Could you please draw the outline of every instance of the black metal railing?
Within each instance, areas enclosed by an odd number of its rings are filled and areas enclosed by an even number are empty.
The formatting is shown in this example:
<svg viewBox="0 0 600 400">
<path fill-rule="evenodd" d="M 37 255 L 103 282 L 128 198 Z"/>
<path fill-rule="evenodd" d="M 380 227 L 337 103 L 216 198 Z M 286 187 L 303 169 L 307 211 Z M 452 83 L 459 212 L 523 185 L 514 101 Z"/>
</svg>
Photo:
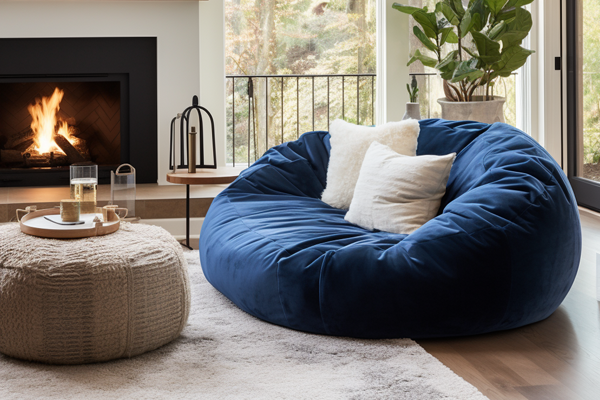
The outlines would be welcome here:
<svg viewBox="0 0 600 400">
<path fill-rule="evenodd" d="M 325 75 L 227 75 L 227 162 L 232 164 L 253 162 L 272 146 L 298 138 L 304 131 L 327 130 L 332 119 L 339 118 L 359 124 L 375 124 L 376 74 L 329 74 Z"/>
<path fill-rule="evenodd" d="M 227 75 L 227 163 L 235 165 L 241 163 L 251 164 L 271 147 L 299 137 L 301 133 L 317 130 L 328 130 L 330 121 L 339 118 L 358 124 L 375 125 L 376 74 L 331 74 L 327 75 Z M 411 73 L 410 76 L 416 76 L 420 88 L 419 99 L 422 118 L 441 118 L 441 108 L 437 102 L 438 98 L 444 97 L 442 80 L 438 73 Z M 516 124 L 516 72 L 496 85 L 495 94 L 506 97 L 505 116 L 507 123 Z"/>
</svg>

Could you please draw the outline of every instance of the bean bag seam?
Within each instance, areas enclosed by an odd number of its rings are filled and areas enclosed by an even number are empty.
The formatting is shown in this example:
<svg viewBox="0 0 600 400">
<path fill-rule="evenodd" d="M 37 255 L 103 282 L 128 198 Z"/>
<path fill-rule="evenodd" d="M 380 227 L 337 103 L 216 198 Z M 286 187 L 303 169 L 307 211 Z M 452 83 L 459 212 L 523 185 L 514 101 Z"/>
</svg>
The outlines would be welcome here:
<svg viewBox="0 0 600 400">
<path fill-rule="evenodd" d="M 530 176 L 538 181 L 543 184 L 545 190 L 546 185 L 553 180 L 555 180 L 554 173 L 556 169 L 555 165 L 551 170 L 545 165 L 536 161 L 537 164 L 549 174 L 546 180 L 542 181 L 535 176 L 528 173 L 523 172 L 524 175 Z M 488 168 L 485 164 L 487 161 L 488 156 L 492 153 L 493 149 L 489 149 L 486 153 L 482 158 L 481 164 L 485 171 L 491 171 L 493 175 L 495 170 L 502 169 L 501 167 Z M 483 139 L 489 146 L 493 146 L 493 142 L 489 141 L 485 136 Z M 533 160 L 534 156 L 530 155 Z M 503 149 L 508 150 L 504 146 Z M 555 181 L 556 185 L 559 183 Z M 505 165 L 501 166 L 504 167 Z"/>
<path fill-rule="evenodd" d="M 318 289 L 319 297 L 319 309 L 321 322 L 324 330 L 327 334 L 332 335 L 324 319 L 324 315 L 323 304 L 322 299 L 324 299 L 324 295 L 322 292 L 324 285 L 321 283 L 325 281 L 323 276 L 325 268 L 325 264 L 329 262 L 329 258 L 332 256 L 330 255 L 336 251 L 334 250 L 330 250 L 325 252 L 324 259 L 321 265 L 321 268 L 319 274 L 319 285 Z"/>
<path fill-rule="evenodd" d="M 270 164 L 259 164 L 258 167 L 250 171 L 245 175 L 240 175 L 234 182 L 230 184 L 228 188 L 237 186 L 236 183 L 243 180 L 255 188 L 256 186 L 251 180 L 247 179 L 253 175 L 257 171 L 267 167 L 271 170 L 276 171 L 282 178 L 291 183 L 293 183 L 283 174 L 279 168 L 274 168 L 274 166 Z M 304 158 L 295 160 L 291 160 L 285 163 L 289 165 L 292 164 L 302 163 L 309 167 L 311 171 L 315 172 L 315 169 L 311 163 Z M 301 192 L 303 196 L 296 194 L 287 192 L 277 191 L 279 193 L 292 196 L 299 197 L 308 197 L 317 199 L 321 199 L 318 197 L 313 197 L 309 194 L 305 193 L 299 188 L 295 186 L 296 189 Z M 271 193 L 266 193 L 261 191 L 260 194 L 267 195 L 274 195 Z"/>
<path fill-rule="evenodd" d="M 502 324 L 507 320 L 507 317 L 514 294 L 514 289 L 513 291 L 514 286 L 513 271 L 512 264 L 513 266 L 513 257 L 511 249 L 509 247 L 508 252 L 509 264 L 510 268 L 508 268 L 509 274 L 509 292 L 507 297 L 505 306 L 505 310 L 502 317 Z M 502 228 L 503 236 L 506 244 L 510 243 L 507 231 L 508 224 Z"/>
<path fill-rule="evenodd" d="M 532 207 L 538 205 L 537 200 L 541 197 L 550 196 L 547 190 L 544 186 L 544 192 L 539 194 L 529 206 L 522 212 L 512 220 L 510 222 L 515 225 L 520 225 L 515 222 L 519 219 L 523 219 L 524 214 L 528 213 Z M 510 285 L 509 300 L 507 303 L 507 309 L 504 314 L 503 321 L 506 321 L 506 314 L 509 310 L 509 306 L 512 302 L 511 300 L 514 294 L 512 289 L 514 283 L 512 277 L 512 267 L 511 270 L 511 280 Z M 509 242 L 507 231 L 509 227 L 508 224 L 502 228 L 508 243 Z M 512 263 L 512 249 L 509 247 L 508 253 Z M 557 186 L 560 186 L 552 174 L 550 181 L 554 181 Z M 574 267 L 572 264 L 570 267 L 572 270 Z M 578 264 L 575 267 L 577 269 Z"/>
<path fill-rule="evenodd" d="M 522 212 L 511 219 L 507 219 L 505 224 L 503 226 L 495 225 L 486 227 L 470 232 L 463 231 L 441 236 L 427 240 L 419 240 L 418 243 L 426 243 L 439 240 L 440 239 L 462 234 L 466 234 L 470 236 L 474 235 L 486 230 L 490 229 L 505 230 L 509 224 L 514 224 L 516 220 L 522 217 L 522 215 L 529 211 L 530 207 L 537 205 L 537 200 L 547 194 L 547 192 L 545 189 L 544 192 L 537 195 L 533 201 Z M 443 213 L 449 213 L 453 214 L 458 215 L 463 218 L 468 219 L 468 217 L 454 211 L 450 210 Z M 404 242 L 408 239 L 410 239 L 410 235 L 405 238 L 405 239 L 398 243 L 398 245 Z M 491 173 L 492 170 L 486 171 Z"/>
<path fill-rule="evenodd" d="M 234 204 L 229 198 L 228 192 L 224 196 L 228 203 L 232 208 L 234 212 L 238 215 L 240 222 L 245 226 L 248 231 L 272 243 L 278 247 L 285 252 L 287 256 L 291 256 L 285 248 L 272 239 L 260 234 L 248 226 Z M 289 326 L 289 321 L 284 308 L 283 303 L 281 299 L 281 293 L 279 283 L 280 285 L 279 278 L 279 263 L 277 263 L 276 275 L 277 277 L 277 290 L 279 297 L 280 304 L 282 312 Z"/>
<path fill-rule="evenodd" d="M 246 178 L 252 176 L 255 172 L 265 167 L 270 166 L 270 164 L 257 164 L 255 163 L 249 167 L 245 170 L 243 170 L 235 181 L 230 184 L 227 188 L 228 189 L 232 187 L 235 187 L 237 182 L 243 180 L 247 181 L 248 183 L 252 184 L 254 183 Z"/>
<path fill-rule="evenodd" d="M 478 140 L 483 137 L 486 132 L 483 132 L 476 137 L 462 149 L 458 152 L 456 158 L 457 158 L 460 156 L 476 143 L 477 141 Z"/>
</svg>

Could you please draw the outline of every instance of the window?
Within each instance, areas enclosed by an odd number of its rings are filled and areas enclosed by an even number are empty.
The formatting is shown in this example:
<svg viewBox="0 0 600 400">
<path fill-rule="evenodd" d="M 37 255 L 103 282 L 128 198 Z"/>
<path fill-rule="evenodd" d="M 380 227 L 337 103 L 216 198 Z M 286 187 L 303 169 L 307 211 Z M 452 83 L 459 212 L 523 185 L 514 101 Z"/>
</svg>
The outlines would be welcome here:
<svg viewBox="0 0 600 400">
<path fill-rule="evenodd" d="M 295 0 L 225 0 L 226 36 L 227 163 L 252 163 L 272 146 L 295 139 L 304 132 L 315 130 L 326 130 L 333 119 L 342 118 L 350 122 L 367 125 L 375 124 L 376 74 L 376 8 L 377 0 L 333 0 L 329 1 Z"/>
</svg>

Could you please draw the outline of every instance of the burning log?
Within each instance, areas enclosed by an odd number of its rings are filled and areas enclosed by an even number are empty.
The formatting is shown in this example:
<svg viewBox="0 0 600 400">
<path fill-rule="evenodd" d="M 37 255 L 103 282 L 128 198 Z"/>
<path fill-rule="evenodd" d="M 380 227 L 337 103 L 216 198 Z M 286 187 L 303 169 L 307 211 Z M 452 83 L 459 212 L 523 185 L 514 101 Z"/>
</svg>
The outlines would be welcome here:
<svg viewBox="0 0 600 400">
<path fill-rule="evenodd" d="M 4 147 L 7 149 L 15 149 L 19 145 L 26 141 L 33 140 L 35 134 L 32 130 L 28 128 L 28 129 L 22 131 L 9 137 L 8 141 L 6 142 Z"/>
<path fill-rule="evenodd" d="M 51 153 L 50 156 L 50 165 L 54 167 L 59 166 L 65 166 L 69 165 L 68 159 L 66 155 Z"/>
<path fill-rule="evenodd" d="M 25 157 L 25 165 L 28 167 L 51 167 L 50 158 L 47 157 L 42 155 L 40 156 L 34 155 L 29 157 Z"/>
<path fill-rule="evenodd" d="M 79 163 L 85 161 L 85 159 L 71 143 L 62 135 L 57 133 L 53 138 L 57 146 L 65 153 L 68 160 L 71 164 L 75 163 Z"/>
<path fill-rule="evenodd" d="M 33 139 L 29 139 L 25 141 L 12 148 L 14 150 L 20 151 L 22 153 L 29 149 L 34 142 L 34 140 Z"/>
<path fill-rule="evenodd" d="M 30 153 L 28 152 L 23 154 L 23 160 L 26 167 L 50 167 L 65 166 L 70 165 L 66 155 L 58 153 L 58 154 L 53 152 L 41 154 L 37 153 Z"/>
<path fill-rule="evenodd" d="M 73 136 L 70 137 L 75 140 L 71 143 L 73 146 L 85 160 L 86 161 L 90 161 L 91 159 L 89 152 L 89 149 L 87 145 L 87 141 L 83 139 Z M 73 133 L 70 134 L 73 135 Z"/>
<path fill-rule="evenodd" d="M 21 152 L 16 150 L 0 150 L 0 162 L 6 164 L 20 164 L 24 163 L 24 159 Z"/>
</svg>

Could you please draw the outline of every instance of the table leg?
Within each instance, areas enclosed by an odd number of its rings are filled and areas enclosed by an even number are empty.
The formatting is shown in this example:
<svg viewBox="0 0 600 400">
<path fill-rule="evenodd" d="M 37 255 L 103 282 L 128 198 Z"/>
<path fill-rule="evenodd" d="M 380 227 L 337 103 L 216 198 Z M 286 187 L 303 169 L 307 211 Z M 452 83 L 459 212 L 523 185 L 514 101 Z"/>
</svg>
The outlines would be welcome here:
<svg viewBox="0 0 600 400">
<path fill-rule="evenodd" d="M 193 250 L 189 243 L 190 229 L 190 186 L 188 183 L 186 186 L 186 239 L 185 244 L 182 243 L 183 246 L 191 250 Z"/>
</svg>

